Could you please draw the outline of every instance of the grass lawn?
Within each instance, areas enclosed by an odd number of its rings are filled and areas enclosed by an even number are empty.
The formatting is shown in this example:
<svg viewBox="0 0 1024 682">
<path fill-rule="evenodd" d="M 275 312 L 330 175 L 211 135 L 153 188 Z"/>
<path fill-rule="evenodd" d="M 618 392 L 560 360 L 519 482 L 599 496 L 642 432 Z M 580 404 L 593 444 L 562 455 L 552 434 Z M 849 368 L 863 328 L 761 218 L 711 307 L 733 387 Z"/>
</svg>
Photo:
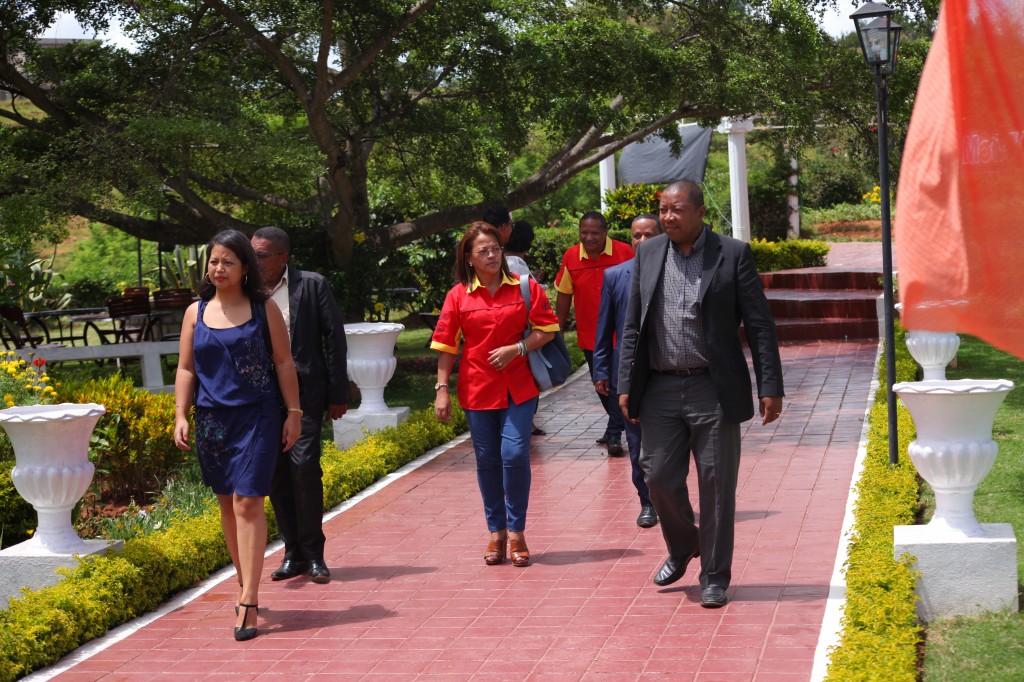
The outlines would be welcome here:
<svg viewBox="0 0 1024 682">
<path fill-rule="evenodd" d="M 428 348 L 431 330 L 424 327 L 408 328 L 399 335 L 395 351 L 398 362 L 395 374 L 385 389 L 384 400 L 390 407 L 409 406 L 413 412 L 433 405 L 435 395 L 434 386 L 436 379 L 437 353 Z"/>
<path fill-rule="evenodd" d="M 1018 576 L 1022 575 L 1022 557 L 1024 553 L 1024 361 L 995 349 L 975 338 L 963 336 L 957 358 L 958 368 L 947 370 L 947 379 L 1010 379 L 1017 385 L 997 412 L 993 429 L 999 452 L 991 471 L 981 484 L 974 498 L 975 514 L 981 523 L 1009 523 L 1014 527 L 1018 544 Z M 960 618 L 928 624 L 923 678 L 926 682 L 1007 681 L 1024 680 L 1024 614 L 1004 612 L 974 618 Z M 929 518 L 933 500 L 928 490 L 924 499 L 928 508 L 924 518 Z"/>
<path fill-rule="evenodd" d="M 0 107 L 8 112 L 16 109 L 17 113 L 26 118 L 33 119 L 39 119 L 44 117 L 45 115 L 37 106 L 22 98 L 23 99 L 19 99 L 15 107 L 11 101 L 7 101 L 0 103 Z M 20 124 L 4 117 L 0 117 L 0 125 L 12 127 L 20 127 Z"/>
</svg>

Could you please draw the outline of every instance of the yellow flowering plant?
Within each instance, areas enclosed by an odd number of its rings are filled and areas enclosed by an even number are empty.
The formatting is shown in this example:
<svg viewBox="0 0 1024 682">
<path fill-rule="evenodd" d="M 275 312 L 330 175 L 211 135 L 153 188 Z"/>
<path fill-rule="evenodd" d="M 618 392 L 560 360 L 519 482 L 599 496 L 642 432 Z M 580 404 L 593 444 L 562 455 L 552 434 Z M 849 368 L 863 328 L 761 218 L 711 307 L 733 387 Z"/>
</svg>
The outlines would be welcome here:
<svg viewBox="0 0 1024 682">
<path fill-rule="evenodd" d="M 862 202 L 869 205 L 877 205 L 881 203 L 880 192 L 880 187 L 876 185 L 872 189 L 871 191 L 862 195 Z"/>
<path fill-rule="evenodd" d="M 28 363 L 13 351 L 0 351 L 0 408 L 6 408 L 25 405 L 46 404 L 53 402 L 56 392 L 50 384 L 50 379 L 46 371 L 46 361 L 42 358 L 34 358 Z"/>
</svg>

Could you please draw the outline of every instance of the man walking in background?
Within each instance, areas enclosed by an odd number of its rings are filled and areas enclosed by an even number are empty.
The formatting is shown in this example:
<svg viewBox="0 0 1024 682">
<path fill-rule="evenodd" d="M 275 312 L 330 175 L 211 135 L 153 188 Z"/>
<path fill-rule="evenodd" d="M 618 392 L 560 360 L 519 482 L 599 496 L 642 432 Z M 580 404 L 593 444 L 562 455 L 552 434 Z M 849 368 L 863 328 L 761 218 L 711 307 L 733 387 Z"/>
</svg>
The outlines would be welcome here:
<svg viewBox="0 0 1024 682">
<path fill-rule="evenodd" d="M 521 251 L 513 254 L 508 247 L 511 242 L 514 229 L 514 224 L 509 210 L 503 206 L 494 206 L 485 210 L 481 220 L 496 228 L 498 233 L 509 270 L 513 275 L 531 275 L 530 269 L 521 256 Z M 532 242 L 532 227 L 530 231 L 529 242 Z M 528 243 L 525 248 L 530 248 Z"/>
<path fill-rule="evenodd" d="M 630 293 L 633 261 L 629 260 L 604 271 L 593 359 L 593 378 L 595 388 L 599 394 L 606 396 L 612 409 L 618 409 L 617 377 L 619 364 L 619 351 Z M 654 527 L 658 521 L 639 462 L 642 435 L 640 424 L 626 421 L 624 425 L 631 466 L 631 477 L 640 499 L 641 511 L 636 521 L 637 525 L 644 528 Z M 643 214 L 634 218 L 631 224 L 631 244 L 634 250 L 644 241 L 661 233 L 661 228 L 657 217 L 652 214 Z"/>
<path fill-rule="evenodd" d="M 748 244 L 713 232 L 703 221 L 705 214 L 703 195 L 697 183 L 682 181 L 667 186 L 660 197 L 659 212 L 663 233 L 638 246 L 621 346 L 618 383 L 620 407 L 627 418 L 643 423 L 643 450 L 641 461 L 669 554 L 653 580 L 660 587 L 681 579 L 691 559 L 700 556 L 701 605 L 709 609 L 726 605 L 731 576 L 734 541 L 735 502 L 740 452 L 740 424 L 754 416 L 749 371 L 738 332 L 741 321 L 750 348 L 758 387 L 759 411 L 765 425 L 779 418 L 782 409 L 783 377 L 775 326 Z M 691 450 L 696 463 L 700 514 L 698 529 L 686 484 Z"/>
<path fill-rule="evenodd" d="M 504 206 L 493 206 L 486 209 L 482 216 L 482 220 L 488 223 L 498 231 L 502 246 L 507 244 L 513 229 L 513 223 L 509 209 Z"/>
<path fill-rule="evenodd" d="M 583 352 L 593 379 L 593 352 L 595 345 L 597 321 L 604 271 L 610 267 L 631 259 L 634 252 L 629 245 L 609 238 L 606 220 L 601 213 L 592 211 L 584 214 L 580 220 L 579 231 L 580 243 L 567 249 L 563 256 L 561 266 L 555 278 L 555 287 L 557 291 L 556 312 L 562 332 L 566 331 L 571 307 L 575 311 L 577 338 L 577 344 Z M 606 443 L 609 456 L 622 456 L 621 436 L 624 428 L 623 417 L 615 405 L 610 404 L 607 396 L 597 393 L 608 416 L 605 434 L 596 442 Z"/>
<path fill-rule="evenodd" d="M 287 233 L 277 227 L 265 227 L 256 231 L 251 240 L 264 278 L 271 290 L 271 296 L 282 312 L 289 332 L 292 353 L 299 377 L 302 433 L 291 451 L 279 453 L 270 495 L 280 534 L 285 544 L 285 554 L 281 565 L 271 576 L 273 580 L 283 580 L 307 573 L 313 582 L 324 584 L 330 582 L 330 572 L 324 560 L 325 537 L 322 529 L 323 503 L 322 471 L 320 461 L 322 452 L 321 433 L 325 412 L 330 420 L 340 419 L 346 413 L 348 392 L 347 351 L 342 315 L 326 280 L 319 274 L 300 270 L 289 265 L 290 241 Z"/>
</svg>

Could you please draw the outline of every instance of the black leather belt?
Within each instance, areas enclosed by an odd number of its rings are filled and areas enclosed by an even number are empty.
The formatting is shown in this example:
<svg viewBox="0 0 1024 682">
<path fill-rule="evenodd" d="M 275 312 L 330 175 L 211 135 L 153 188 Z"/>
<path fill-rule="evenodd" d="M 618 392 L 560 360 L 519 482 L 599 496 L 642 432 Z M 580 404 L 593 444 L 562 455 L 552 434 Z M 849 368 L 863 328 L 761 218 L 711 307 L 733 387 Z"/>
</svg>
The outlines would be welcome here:
<svg viewBox="0 0 1024 682">
<path fill-rule="evenodd" d="M 654 374 L 671 375 L 683 377 L 687 377 L 709 373 L 709 367 L 703 367 L 686 368 L 667 370 L 654 370 Z"/>
</svg>

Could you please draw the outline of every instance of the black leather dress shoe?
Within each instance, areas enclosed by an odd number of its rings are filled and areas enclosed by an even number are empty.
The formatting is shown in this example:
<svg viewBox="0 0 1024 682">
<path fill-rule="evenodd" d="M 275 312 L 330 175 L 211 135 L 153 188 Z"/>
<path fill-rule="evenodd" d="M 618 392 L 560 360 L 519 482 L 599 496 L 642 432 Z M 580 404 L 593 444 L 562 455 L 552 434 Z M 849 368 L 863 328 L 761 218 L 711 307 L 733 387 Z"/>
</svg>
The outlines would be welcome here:
<svg viewBox="0 0 1024 682">
<path fill-rule="evenodd" d="M 620 438 L 608 437 L 607 450 L 609 456 L 616 457 L 620 457 L 624 455 L 624 450 Z"/>
<path fill-rule="evenodd" d="M 608 443 L 609 439 L 607 435 L 605 435 L 595 440 L 596 444 L 600 444 L 603 445 Z"/>
<path fill-rule="evenodd" d="M 276 581 L 289 579 L 304 574 L 309 566 L 305 560 L 300 560 L 285 558 L 279 568 L 271 574 L 272 580 Z"/>
<path fill-rule="evenodd" d="M 658 524 L 658 518 L 652 505 L 643 505 L 640 515 L 637 517 L 636 522 L 639 527 L 644 528 L 650 528 Z"/>
<path fill-rule="evenodd" d="M 701 606 L 705 608 L 719 608 L 726 605 L 728 601 L 725 588 L 717 585 L 710 585 L 702 590 Z"/>
<path fill-rule="evenodd" d="M 661 586 L 667 586 L 677 581 L 683 576 L 690 561 L 699 554 L 695 553 L 687 557 L 680 558 L 669 556 L 653 579 L 654 584 Z"/>
<path fill-rule="evenodd" d="M 322 559 L 315 559 L 310 562 L 309 575 L 310 579 L 315 583 L 322 584 L 326 584 L 330 582 L 331 578 L 330 572 L 325 563 Z"/>
</svg>

